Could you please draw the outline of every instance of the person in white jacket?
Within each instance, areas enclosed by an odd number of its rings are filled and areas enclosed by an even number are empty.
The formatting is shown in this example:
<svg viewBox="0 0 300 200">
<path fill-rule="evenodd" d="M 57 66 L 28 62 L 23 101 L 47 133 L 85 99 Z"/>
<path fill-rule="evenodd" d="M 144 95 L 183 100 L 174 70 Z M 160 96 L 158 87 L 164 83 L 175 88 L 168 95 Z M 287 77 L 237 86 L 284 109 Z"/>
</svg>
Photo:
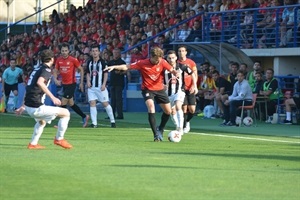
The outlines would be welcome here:
<svg viewBox="0 0 300 200">
<path fill-rule="evenodd" d="M 237 107 L 242 106 L 244 99 L 245 101 L 244 106 L 252 105 L 252 101 L 253 97 L 252 90 L 247 80 L 245 80 L 245 76 L 243 72 L 242 71 L 238 71 L 237 76 L 238 81 L 234 84 L 233 91 L 232 95 L 224 102 L 224 122 L 220 125 L 225 126 L 236 126 L 236 117 Z"/>
</svg>

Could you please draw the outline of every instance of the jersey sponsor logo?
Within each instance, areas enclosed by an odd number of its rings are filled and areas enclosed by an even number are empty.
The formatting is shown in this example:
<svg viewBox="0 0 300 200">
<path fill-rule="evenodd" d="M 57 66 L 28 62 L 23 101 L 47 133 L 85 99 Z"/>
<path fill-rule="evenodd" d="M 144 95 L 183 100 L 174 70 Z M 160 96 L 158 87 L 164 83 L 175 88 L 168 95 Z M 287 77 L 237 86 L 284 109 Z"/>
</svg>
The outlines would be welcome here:
<svg viewBox="0 0 300 200">
<path fill-rule="evenodd" d="M 156 81 L 158 79 L 159 75 L 148 75 L 150 76 L 148 77 L 154 81 Z"/>
<path fill-rule="evenodd" d="M 93 70 L 92 72 L 92 76 L 97 76 L 98 75 L 98 71 L 97 70 Z"/>
</svg>

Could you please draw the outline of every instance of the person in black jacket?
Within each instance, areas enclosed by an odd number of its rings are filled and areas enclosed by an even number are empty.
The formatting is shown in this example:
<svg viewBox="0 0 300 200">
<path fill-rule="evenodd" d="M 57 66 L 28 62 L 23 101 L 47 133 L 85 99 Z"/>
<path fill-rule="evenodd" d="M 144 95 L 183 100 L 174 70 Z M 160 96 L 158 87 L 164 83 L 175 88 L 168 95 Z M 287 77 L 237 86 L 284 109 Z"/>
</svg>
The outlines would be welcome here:
<svg viewBox="0 0 300 200">
<path fill-rule="evenodd" d="M 117 113 L 117 115 L 116 119 L 124 119 L 123 112 L 123 97 L 122 93 L 125 85 L 124 79 L 125 81 L 125 76 L 126 72 L 125 71 L 113 70 L 110 74 L 110 86 L 111 104 L 114 115 Z M 121 58 L 121 50 L 117 48 L 113 50 L 113 58 L 112 60 L 108 62 L 108 66 L 126 64 Z"/>
</svg>

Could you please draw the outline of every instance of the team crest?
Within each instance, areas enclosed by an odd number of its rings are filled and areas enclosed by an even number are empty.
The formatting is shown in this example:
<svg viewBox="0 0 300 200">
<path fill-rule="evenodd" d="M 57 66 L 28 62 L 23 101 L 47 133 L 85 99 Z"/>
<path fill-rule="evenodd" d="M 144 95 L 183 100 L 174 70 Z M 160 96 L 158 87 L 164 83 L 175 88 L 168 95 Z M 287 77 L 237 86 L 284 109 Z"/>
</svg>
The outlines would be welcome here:
<svg viewBox="0 0 300 200">
<path fill-rule="evenodd" d="M 98 71 L 97 70 L 93 70 L 92 72 L 92 76 L 97 76 L 98 75 Z"/>
</svg>

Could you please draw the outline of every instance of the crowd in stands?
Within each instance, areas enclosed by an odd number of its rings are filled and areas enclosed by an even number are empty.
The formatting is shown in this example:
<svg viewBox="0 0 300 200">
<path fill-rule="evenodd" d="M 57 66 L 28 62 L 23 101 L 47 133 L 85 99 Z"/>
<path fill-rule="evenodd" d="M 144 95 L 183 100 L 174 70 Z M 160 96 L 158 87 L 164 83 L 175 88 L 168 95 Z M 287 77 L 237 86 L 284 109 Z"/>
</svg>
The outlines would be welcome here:
<svg viewBox="0 0 300 200">
<path fill-rule="evenodd" d="M 78 59 L 84 68 L 90 56 L 90 48 L 94 45 L 99 45 L 101 56 L 105 61 L 110 61 L 112 57 L 112 50 L 116 48 L 126 51 L 131 47 L 163 31 L 165 32 L 147 43 L 141 45 L 121 55 L 127 64 L 148 57 L 149 46 L 160 46 L 165 52 L 173 48 L 170 42 L 175 41 L 193 42 L 202 41 L 221 41 L 220 35 L 223 30 L 227 33 L 225 40 L 230 43 L 235 43 L 240 36 L 243 40 L 245 48 L 253 46 L 253 32 L 256 27 L 257 42 L 260 48 L 270 47 L 269 44 L 275 44 L 271 40 L 275 40 L 275 24 L 279 23 L 280 46 L 284 48 L 293 37 L 294 26 L 300 28 L 300 17 L 299 0 L 189 0 L 185 1 L 175 0 L 138 0 L 134 1 L 126 0 L 89 0 L 85 6 L 77 8 L 71 4 L 67 13 L 59 13 L 54 9 L 48 20 L 33 25 L 31 33 L 15 34 L 11 33 L 7 35 L 7 39 L 1 43 L 0 67 L 0 75 L 9 64 L 10 58 L 15 58 L 17 65 L 23 69 L 25 75 L 29 73 L 35 65 L 39 64 L 39 51 L 46 49 L 52 49 L 56 56 L 60 55 L 59 45 L 64 42 L 70 43 L 70 54 Z M 214 90 L 215 83 L 208 81 L 213 78 L 208 75 L 206 80 L 209 90 L 198 96 L 208 101 L 200 101 L 209 103 L 212 99 L 210 90 Z M 258 12 L 245 10 L 241 16 L 228 12 L 225 17 L 220 12 L 237 10 L 250 8 L 259 8 Z M 168 28 L 200 13 L 204 13 L 169 31 Z M 201 74 L 213 74 L 213 67 L 204 68 L 201 64 Z M 282 6 L 284 5 L 294 5 L 296 6 L 271 10 L 263 8 Z M 230 77 L 226 78 L 229 82 L 236 72 L 232 71 Z M 241 69 L 244 64 L 234 63 Z M 218 102 L 223 97 L 217 96 Z M 299 24 L 295 24 L 295 14 L 297 15 L 296 22 Z M 237 25 L 241 30 L 237 32 Z M 263 75 L 259 73 L 254 77 Z M 203 104 L 199 109 L 203 110 Z M 240 20 L 240 24 L 235 23 Z M 234 69 L 230 65 L 230 70 Z M 199 89 L 203 86 L 199 85 Z"/>
</svg>

